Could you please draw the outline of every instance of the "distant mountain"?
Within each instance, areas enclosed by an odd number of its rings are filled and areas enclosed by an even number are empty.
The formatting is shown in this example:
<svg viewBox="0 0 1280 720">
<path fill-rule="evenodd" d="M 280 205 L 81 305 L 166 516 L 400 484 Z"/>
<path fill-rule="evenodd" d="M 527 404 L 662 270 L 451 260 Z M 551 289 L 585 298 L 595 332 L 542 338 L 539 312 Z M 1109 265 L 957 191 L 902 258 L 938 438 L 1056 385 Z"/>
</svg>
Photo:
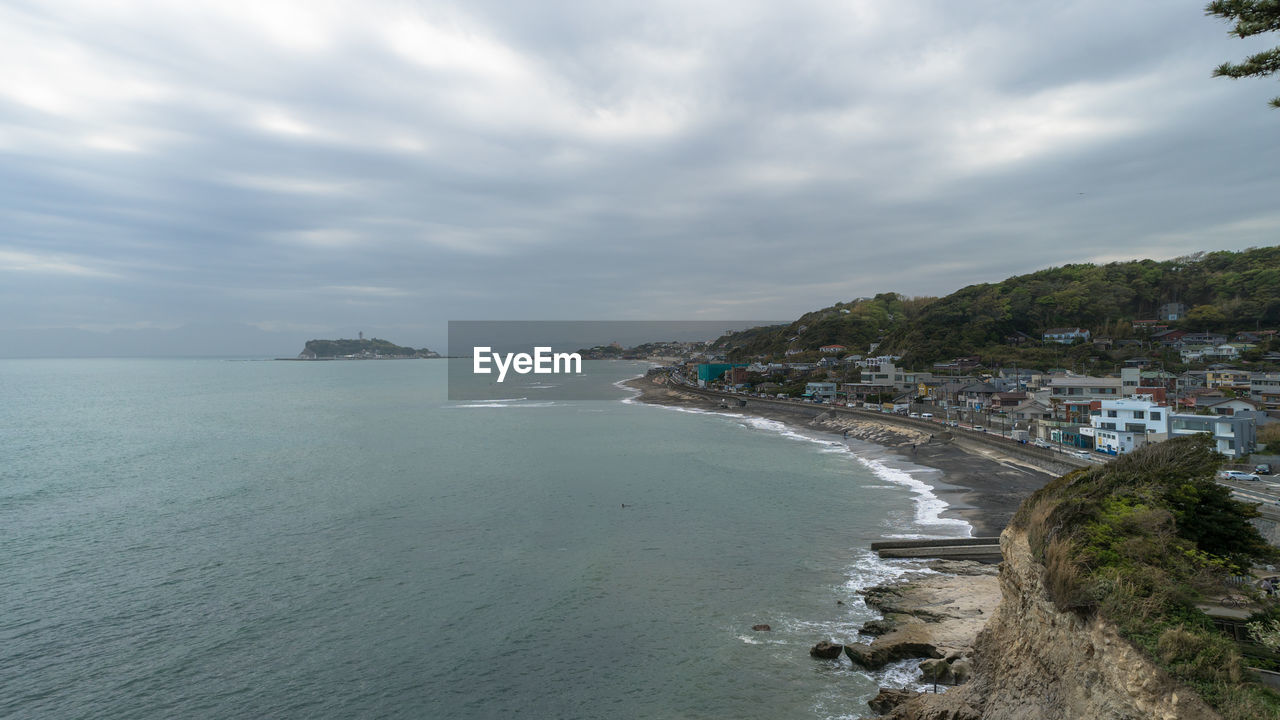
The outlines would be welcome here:
<svg viewBox="0 0 1280 720">
<path fill-rule="evenodd" d="M 823 345 L 846 345 L 851 353 L 866 354 L 871 343 L 880 343 L 875 352 L 901 354 L 906 362 L 921 365 L 966 355 L 979 355 L 1001 361 L 1049 365 L 1062 355 L 1063 346 L 1041 344 L 1042 332 L 1054 327 L 1078 327 L 1090 330 L 1094 337 L 1117 339 L 1135 337 L 1134 320 L 1154 320 L 1173 328 L 1195 331 L 1236 331 L 1280 327 L 1280 246 L 1233 252 L 1202 253 L 1169 261 L 1140 260 L 1102 265 L 1074 264 L 1010 278 L 1001 282 L 972 285 L 942 298 L 908 298 L 892 293 L 841 303 L 805 315 L 790 324 L 758 328 L 725 335 L 714 344 L 737 359 L 813 354 Z"/>
</svg>

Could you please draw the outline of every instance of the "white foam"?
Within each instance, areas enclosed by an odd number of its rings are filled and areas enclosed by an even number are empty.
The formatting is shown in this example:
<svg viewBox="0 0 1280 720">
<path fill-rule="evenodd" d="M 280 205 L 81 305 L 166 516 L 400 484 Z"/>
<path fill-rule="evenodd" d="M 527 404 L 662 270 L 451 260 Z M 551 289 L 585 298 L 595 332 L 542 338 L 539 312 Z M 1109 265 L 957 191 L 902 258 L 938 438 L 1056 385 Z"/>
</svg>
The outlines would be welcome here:
<svg viewBox="0 0 1280 720">
<path fill-rule="evenodd" d="M 445 406 L 448 408 L 533 408 L 550 407 L 558 404 L 552 401 L 532 402 L 515 402 L 487 401 L 478 403 L 460 404 Z"/>
<path fill-rule="evenodd" d="M 639 390 L 626 384 L 627 382 L 644 377 L 644 374 L 640 374 L 633 377 L 629 377 L 615 382 L 613 385 L 632 394 L 622 399 L 621 402 L 625 404 L 636 404 L 642 392 Z"/>
<path fill-rule="evenodd" d="M 695 408 L 660 405 L 665 408 L 676 411 L 730 418 L 750 428 L 774 433 L 793 440 L 820 445 L 823 453 L 846 454 L 855 459 L 879 478 L 898 486 L 904 486 L 914 492 L 915 514 L 915 523 L 929 534 L 923 535 L 912 533 L 911 537 L 925 537 L 940 534 L 962 537 L 972 537 L 973 527 L 966 521 L 959 518 L 943 518 L 942 515 L 950 506 L 934 493 L 931 486 L 912 475 L 911 471 L 889 465 L 879 460 L 863 456 L 846 444 L 833 442 L 828 434 L 808 435 L 795 429 L 783 422 L 760 417 L 718 412 Z M 939 471 L 932 468 L 919 467 L 915 472 L 922 473 L 934 473 Z M 880 488 L 885 486 L 873 485 L 867 487 Z"/>
<path fill-rule="evenodd" d="M 880 461 L 852 453 L 855 458 L 882 480 L 907 487 L 914 492 L 916 505 L 915 522 L 932 530 L 950 530 L 962 537 L 972 537 L 973 528 L 966 520 L 955 518 L 944 518 L 940 515 L 949 508 L 948 504 L 934 494 L 931 486 L 915 477 L 909 472 L 903 469 L 892 467 Z"/>
<path fill-rule="evenodd" d="M 935 685 L 930 681 L 925 681 L 918 665 L 923 661 L 919 658 L 914 658 L 887 665 L 873 675 L 877 678 L 879 686 L 889 688 L 898 688 L 931 693 L 935 692 Z M 949 688 L 945 685 L 937 684 L 936 689 L 937 694 L 945 694 Z"/>
<path fill-rule="evenodd" d="M 826 437 L 818 437 L 804 434 L 779 421 L 762 418 L 730 415 L 730 417 L 740 418 L 750 427 L 774 432 L 788 438 L 822 445 L 823 453 L 848 454 L 870 470 L 880 479 L 911 489 L 915 494 L 915 522 L 933 532 L 955 533 L 962 538 L 972 536 L 973 527 L 964 519 L 940 517 L 949 507 L 947 503 L 935 495 L 931 486 L 912 475 L 909 470 L 891 466 L 881 461 L 863 456 L 846 445 L 834 443 Z M 931 468 L 920 468 L 916 472 L 938 472 Z"/>
</svg>

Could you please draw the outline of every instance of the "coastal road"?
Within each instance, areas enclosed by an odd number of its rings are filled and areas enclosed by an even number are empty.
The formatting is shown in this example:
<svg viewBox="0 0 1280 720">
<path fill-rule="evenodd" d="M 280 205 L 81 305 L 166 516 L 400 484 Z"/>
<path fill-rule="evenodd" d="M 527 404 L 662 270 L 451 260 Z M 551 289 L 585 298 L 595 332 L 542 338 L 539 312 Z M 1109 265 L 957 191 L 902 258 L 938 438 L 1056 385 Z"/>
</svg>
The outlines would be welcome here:
<svg viewBox="0 0 1280 720">
<path fill-rule="evenodd" d="M 1231 488 L 1233 497 L 1239 500 L 1252 503 L 1259 503 L 1259 511 L 1265 519 L 1280 522 L 1280 479 L 1275 476 L 1266 476 L 1267 480 L 1257 481 L 1241 481 L 1219 480 L 1219 484 Z"/>
</svg>

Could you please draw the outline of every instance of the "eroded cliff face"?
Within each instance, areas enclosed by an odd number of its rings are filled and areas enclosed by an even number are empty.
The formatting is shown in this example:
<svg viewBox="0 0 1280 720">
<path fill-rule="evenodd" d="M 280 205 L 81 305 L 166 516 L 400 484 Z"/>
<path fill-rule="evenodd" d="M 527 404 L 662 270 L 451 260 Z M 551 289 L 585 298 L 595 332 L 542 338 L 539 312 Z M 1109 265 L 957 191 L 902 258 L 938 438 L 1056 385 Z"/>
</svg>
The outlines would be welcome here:
<svg viewBox="0 0 1280 720">
<path fill-rule="evenodd" d="M 1033 558 L 1025 534 L 1006 529 L 1000 541 L 1005 559 L 1000 572 L 1002 602 L 976 641 L 973 681 L 942 695 L 924 695 L 899 706 L 888 716 L 900 720 L 997 720 L 1116 719 L 1205 720 L 1221 718 L 1194 693 L 1181 686 L 1118 635 L 1112 626 L 1098 619 L 1087 620 L 1056 610 L 1043 585 L 1043 566 Z"/>
</svg>

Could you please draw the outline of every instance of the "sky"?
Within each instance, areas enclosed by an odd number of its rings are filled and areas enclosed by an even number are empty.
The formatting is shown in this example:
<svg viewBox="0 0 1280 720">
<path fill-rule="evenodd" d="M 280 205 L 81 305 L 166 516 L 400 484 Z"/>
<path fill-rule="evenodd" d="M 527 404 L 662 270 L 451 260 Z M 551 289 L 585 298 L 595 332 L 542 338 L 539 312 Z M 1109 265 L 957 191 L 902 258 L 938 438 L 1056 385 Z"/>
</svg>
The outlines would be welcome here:
<svg viewBox="0 0 1280 720">
<path fill-rule="evenodd" d="M 447 320 L 789 319 L 813 309 L 883 291 L 932 296 L 1044 267 L 1272 245 L 1280 238 L 1280 113 L 1266 104 L 1280 89 L 1274 79 L 1212 79 L 1213 67 L 1275 45 L 1280 37 L 1231 38 L 1225 21 L 1203 15 L 1203 2 L 712 1 L 362 2 L 0 0 L 0 339 L 0 355 L 82 352 L 111 330 L 117 339 L 201 329 L 229 351 L 296 352 L 306 338 L 364 333 L 415 346 L 443 346 Z"/>
</svg>

